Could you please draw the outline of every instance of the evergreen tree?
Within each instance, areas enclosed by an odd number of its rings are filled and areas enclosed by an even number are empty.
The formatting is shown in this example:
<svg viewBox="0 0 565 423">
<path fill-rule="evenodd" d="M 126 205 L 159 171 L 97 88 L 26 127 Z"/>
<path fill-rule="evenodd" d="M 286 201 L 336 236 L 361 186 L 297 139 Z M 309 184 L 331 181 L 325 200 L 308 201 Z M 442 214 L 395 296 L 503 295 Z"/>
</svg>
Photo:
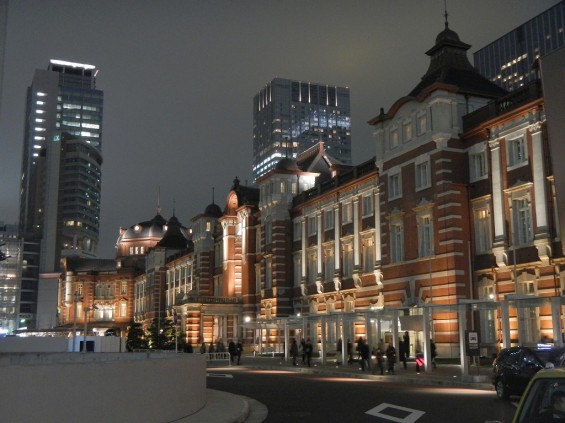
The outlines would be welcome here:
<svg viewBox="0 0 565 423">
<path fill-rule="evenodd" d="M 140 323 L 136 323 L 133 321 L 129 324 L 126 342 L 126 347 L 129 352 L 140 349 L 147 349 L 148 347 L 144 332 Z"/>
<path fill-rule="evenodd" d="M 149 348 L 158 350 L 162 349 L 166 349 L 167 342 L 166 331 L 167 322 L 163 319 L 155 318 L 152 322 L 147 335 L 149 343 Z"/>
</svg>

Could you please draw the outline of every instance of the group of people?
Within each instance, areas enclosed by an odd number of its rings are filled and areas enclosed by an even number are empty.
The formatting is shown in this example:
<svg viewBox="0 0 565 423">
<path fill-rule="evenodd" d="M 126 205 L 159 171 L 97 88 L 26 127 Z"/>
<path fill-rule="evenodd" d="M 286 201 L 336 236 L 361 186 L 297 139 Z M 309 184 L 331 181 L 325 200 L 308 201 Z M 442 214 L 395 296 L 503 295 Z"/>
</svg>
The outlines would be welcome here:
<svg viewBox="0 0 565 423">
<path fill-rule="evenodd" d="M 311 359 L 313 351 L 313 346 L 309 337 L 306 340 L 302 339 L 300 343 L 300 351 L 302 355 L 302 364 L 311 367 Z M 293 361 L 293 366 L 297 366 L 298 364 L 299 348 L 297 342 L 295 338 L 293 338 L 290 347 L 290 351 L 289 351 Z"/>
<path fill-rule="evenodd" d="M 398 361 L 403 363 L 404 369 L 407 369 L 407 363 L 410 356 L 410 339 L 409 332 L 405 331 L 402 338 L 399 343 L 398 357 L 396 349 L 390 342 L 386 348 L 382 339 L 378 346 L 371 351 L 367 342 L 362 337 L 358 337 L 356 350 L 358 362 L 360 363 L 360 370 L 365 371 L 366 369 L 371 371 L 371 358 L 375 355 L 376 361 L 376 367 L 373 373 L 379 372 L 383 376 L 385 369 L 385 360 L 386 358 L 387 372 L 394 375 L 395 367 L 395 363 Z M 423 354 L 418 350 L 415 351 L 416 371 L 419 373 L 423 367 Z M 432 361 L 432 367 L 437 367 L 435 359 L 437 356 L 436 346 L 433 340 L 430 340 L 430 350 Z M 354 362 L 353 353 L 353 346 L 349 338 L 347 344 L 348 363 L 350 364 Z"/>
<path fill-rule="evenodd" d="M 230 340 L 228 344 L 227 353 L 228 351 L 230 355 L 230 359 L 231 363 L 237 364 L 241 364 L 241 357 L 243 350 L 243 346 L 240 340 L 237 340 L 237 342 Z M 215 343 L 211 343 L 207 346 L 206 342 L 202 342 L 200 349 L 200 353 L 203 354 L 209 353 L 209 354 L 218 352 L 219 353 L 226 352 L 225 345 L 221 339 L 217 339 Z M 192 348 L 188 352 L 192 352 Z"/>
</svg>

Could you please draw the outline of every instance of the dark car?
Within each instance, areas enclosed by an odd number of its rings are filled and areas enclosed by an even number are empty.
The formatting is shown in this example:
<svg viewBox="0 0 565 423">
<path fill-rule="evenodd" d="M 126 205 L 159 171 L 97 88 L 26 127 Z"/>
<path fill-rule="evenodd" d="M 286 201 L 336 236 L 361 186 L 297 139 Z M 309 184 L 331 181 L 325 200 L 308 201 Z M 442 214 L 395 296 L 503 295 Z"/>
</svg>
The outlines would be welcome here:
<svg viewBox="0 0 565 423">
<path fill-rule="evenodd" d="M 565 356 L 565 348 L 541 347 L 532 348 L 524 347 L 512 347 L 501 350 L 493 364 L 492 382 L 495 388 L 497 396 L 502 399 L 506 399 L 511 395 L 521 395 L 526 388 L 529 382 L 538 371 L 546 367 L 553 367 L 562 361 Z"/>
</svg>

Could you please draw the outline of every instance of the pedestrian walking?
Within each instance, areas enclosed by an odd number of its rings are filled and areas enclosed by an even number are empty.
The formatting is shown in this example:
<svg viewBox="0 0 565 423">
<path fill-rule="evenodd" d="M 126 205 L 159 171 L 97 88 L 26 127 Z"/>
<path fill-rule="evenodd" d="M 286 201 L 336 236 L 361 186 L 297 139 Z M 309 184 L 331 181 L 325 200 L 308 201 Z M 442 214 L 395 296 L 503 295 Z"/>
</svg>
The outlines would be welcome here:
<svg viewBox="0 0 565 423">
<path fill-rule="evenodd" d="M 311 367 L 311 358 L 313 350 L 313 347 L 310 339 L 308 338 L 306 341 L 305 346 L 305 350 L 306 360 L 308 367 Z"/>
<path fill-rule="evenodd" d="M 432 360 L 432 364 L 433 368 L 437 368 L 437 365 L 435 360 L 437 356 L 437 352 L 435 343 L 434 342 L 432 338 L 430 341 L 430 347 Z"/>
<path fill-rule="evenodd" d="M 377 367 L 375 370 L 376 373 L 377 369 L 379 370 L 381 375 L 385 374 L 384 373 L 384 362 L 383 364 L 384 359 L 383 355 L 383 351 L 378 347 L 375 352 L 376 359 L 376 363 Z"/>
<path fill-rule="evenodd" d="M 386 351 L 387 362 L 388 372 L 390 374 L 394 374 L 394 365 L 396 361 L 396 351 L 395 347 L 391 344 L 390 343 Z"/>
<path fill-rule="evenodd" d="M 347 350 L 348 360 L 348 364 L 351 364 L 353 361 L 353 348 L 352 343 L 350 339 L 347 339 Z"/>
<path fill-rule="evenodd" d="M 410 341 L 409 332 L 405 331 L 403 338 L 400 344 L 400 359 L 403 363 L 404 369 L 407 369 L 407 361 L 410 355 Z"/>
<path fill-rule="evenodd" d="M 240 340 L 239 339 L 236 345 L 237 364 L 238 365 L 240 365 L 241 357 L 243 349 L 243 346 Z"/>
<path fill-rule="evenodd" d="M 205 354 L 207 352 L 206 343 L 204 342 L 202 342 L 200 349 L 200 353 L 203 354 Z"/>
<path fill-rule="evenodd" d="M 296 366 L 297 364 L 298 350 L 298 346 L 295 338 L 293 338 L 292 341 L 290 348 L 290 354 L 292 358 L 293 362 L 293 366 Z"/>
<path fill-rule="evenodd" d="M 306 342 L 303 338 L 301 341 L 301 345 L 302 361 L 303 366 L 306 362 Z"/>
<path fill-rule="evenodd" d="M 236 345 L 233 340 L 230 340 L 228 346 L 228 351 L 230 355 L 230 359 L 232 364 L 236 363 L 235 362 L 235 359 L 237 354 L 237 350 Z"/>
</svg>

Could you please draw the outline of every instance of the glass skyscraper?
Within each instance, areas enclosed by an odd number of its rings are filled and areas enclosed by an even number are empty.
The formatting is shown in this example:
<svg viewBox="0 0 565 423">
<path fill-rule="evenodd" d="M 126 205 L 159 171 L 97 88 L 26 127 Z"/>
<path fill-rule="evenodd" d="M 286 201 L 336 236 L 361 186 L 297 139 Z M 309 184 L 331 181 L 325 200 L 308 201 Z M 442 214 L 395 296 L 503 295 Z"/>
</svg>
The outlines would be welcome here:
<svg viewBox="0 0 565 423">
<path fill-rule="evenodd" d="M 474 67 L 484 76 L 493 82 L 509 91 L 516 89 L 537 78 L 537 71 L 534 65 L 537 59 L 565 45 L 565 1 L 562 1 L 474 53 Z"/>
<path fill-rule="evenodd" d="M 62 133 L 81 139 L 100 153 L 102 146 L 103 91 L 96 89 L 96 78 L 97 70 L 95 66 L 56 60 L 51 60 L 47 70 L 36 70 L 31 85 L 28 89 L 27 96 L 21 183 L 20 216 L 20 233 L 42 237 L 48 190 L 46 186 L 47 176 L 54 169 L 48 169 L 47 151 L 50 143 L 59 141 Z M 98 238 L 99 203 L 100 185 L 94 197 L 98 199 L 93 204 L 92 195 L 82 184 L 74 183 L 74 198 L 66 197 L 76 209 L 87 208 L 96 215 L 95 222 L 88 222 Z M 81 163 L 77 159 L 77 172 Z"/>
<path fill-rule="evenodd" d="M 350 96 L 350 88 L 275 78 L 264 87 L 253 99 L 253 175 L 255 180 L 274 168 L 281 158 L 292 157 L 316 144 L 320 141 L 324 142 L 325 149 L 335 158 L 346 164 L 351 164 L 351 141 Z"/>
<path fill-rule="evenodd" d="M 101 184 L 103 92 L 96 88 L 97 69 L 93 65 L 57 60 L 51 60 L 47 69 L 35 70 L 32 82 L 27 91 L 20 196 L 19 236 L 23 239 L 22 287 L 19 304 L 20 324 L 30 329 L 41 329 L 50 327 L 54 324 L 57 304 L 56 292 L 57 280 L 54 276 L 60 269 L 60 258 L 67 256 L 95 257 L 99 234 Z"/>
</svg>

